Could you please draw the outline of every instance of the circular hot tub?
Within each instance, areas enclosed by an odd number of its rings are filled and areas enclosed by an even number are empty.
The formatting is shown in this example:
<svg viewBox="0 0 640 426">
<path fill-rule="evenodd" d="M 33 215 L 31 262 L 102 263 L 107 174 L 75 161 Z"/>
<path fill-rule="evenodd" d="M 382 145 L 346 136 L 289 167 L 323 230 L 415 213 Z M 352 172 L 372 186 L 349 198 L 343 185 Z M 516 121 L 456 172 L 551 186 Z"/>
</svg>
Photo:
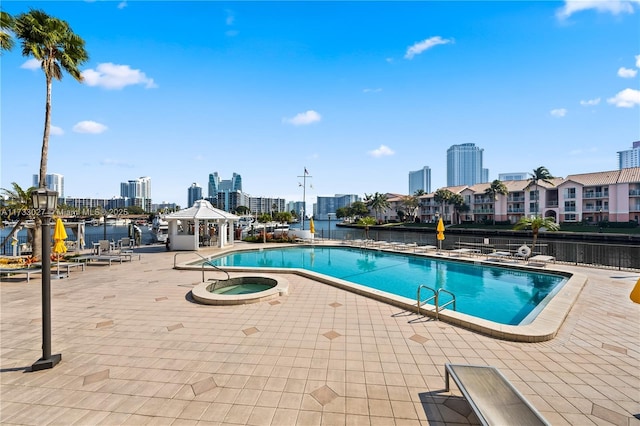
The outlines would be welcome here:
<svg viewBox="0 0 640 426">
<path fill-rule="evenodd" d="M 276 279 L 271 277 L 259 275 L 253 275 L 251 276 L 241 276 L 220 280 L 213 280 L 202 283 L 193 288 L 192 293 L 194 299 L 199 303 L 213 305 L 232 305 L 256 303 L 273 299 L 282 295 L 286 295 L 288 291 L 288 282 L 280 277 Z"/>
</svg>

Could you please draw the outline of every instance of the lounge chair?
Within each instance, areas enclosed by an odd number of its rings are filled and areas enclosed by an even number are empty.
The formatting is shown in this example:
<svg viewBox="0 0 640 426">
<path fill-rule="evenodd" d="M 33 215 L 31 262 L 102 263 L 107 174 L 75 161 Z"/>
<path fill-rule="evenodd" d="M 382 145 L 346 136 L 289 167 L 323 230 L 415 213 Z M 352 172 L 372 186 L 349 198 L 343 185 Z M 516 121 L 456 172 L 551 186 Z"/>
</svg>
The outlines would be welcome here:
<svg viewBox="0 0 640 426">
<path fill-rule="evenodd" d="M 550 425 L 544 418 L 508 380 L 496 367 L 486 366 L 462 365 L 446 363 L 445 368 L 445 391 L 449 392 L 449 378 L 452 378 L 477 416 L 482 425 Z"/>
</svg>

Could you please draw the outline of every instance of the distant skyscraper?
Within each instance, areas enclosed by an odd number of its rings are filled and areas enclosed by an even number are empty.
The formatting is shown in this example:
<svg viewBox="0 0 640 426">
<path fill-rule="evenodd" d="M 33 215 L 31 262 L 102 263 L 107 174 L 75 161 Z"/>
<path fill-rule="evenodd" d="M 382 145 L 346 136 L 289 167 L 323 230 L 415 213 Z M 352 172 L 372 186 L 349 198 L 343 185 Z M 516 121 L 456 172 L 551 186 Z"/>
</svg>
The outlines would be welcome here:
<svg viewBox="0 0 640 426">
<path fill-rule="evenodd" d="M 51 190 L 58 191 L 58 198 L 65 198 L 64 191 L 64 176 L 60 174 L 46 174 L 46 187 Z M 39 175 L 34 173 L 33 178 L 33 185 L 31 186 L 38 188 L 39 186 Z"/>
<path fill-rule="evenodd" d="M 483 169 L 483 149 L 475 146 L 473 143 L 466 143 L 452 146 L 447 150 L 447 186 L 451 186 L 472 185 L 488 181 L 488 169 Z"/>
<path fill-rule="evenodd" d="M 634 141 L 631 149 L 617 152 L 618 155 L 619 169 L 636 167 L 640 167 L 640 141 Z"/>
<path fill-rule="evenodd" d="M 187 208 L 191 207 L 194 205 L 195 201 L 202 199 L 202 187 L 198 186 L 197 182 L 192 184 L 188 189 L 188 201 Z"/>
<path fill-rule="evenodd" d="M 120 183 L 120 196 L 126 199 L 125 206 L 138 206 L 147 211 L 151 208 L 151 177 L 141 177 L 139 178 Z"/>
<path fill-rule="evenodd" d="M 529 174 L 525 172 L 513 172 L 509 173 L 500 173 L 498 177 L 498 180 L 503 181 L 513 181 L 526 180 L 529 178 Z"/>
<path fill-rule="evenodd" d="M 421 190 L 427 193 L 431 193 L 431 170 L 428 166 L 424 166 L 421 170 L 413 171 L 409 171 L 409 195 L 413 195 L 416 191 Z"/>
</svg>

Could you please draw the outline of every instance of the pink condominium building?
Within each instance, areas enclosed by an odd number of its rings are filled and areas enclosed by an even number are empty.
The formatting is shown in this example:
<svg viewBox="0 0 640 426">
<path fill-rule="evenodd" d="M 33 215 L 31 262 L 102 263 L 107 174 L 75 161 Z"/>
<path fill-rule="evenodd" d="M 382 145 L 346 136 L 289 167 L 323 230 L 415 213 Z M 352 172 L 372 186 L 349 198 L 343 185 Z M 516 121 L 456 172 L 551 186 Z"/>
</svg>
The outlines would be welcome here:
<svg viewBox="0 0 640 426">
<path fill-rule="evenodd" d="M 496 198 L 484 192 L 490 187 L 489 183 L 444 188 L 463 197 L 465 204 L 470 207 L 468 211 L 457 211 L 454 206 L 435 202 L 435 193 L 430 193 L 419 197 L 418 216 L 422 222 L 433 222 L 438 217 L 444 215 L 445 220 L 454 223 L 465 221 L 479 222 L 488 221 L 508 221 L 515 224 L 524 216 L 537 215 L 554 218 L 556 222 L 578 222 L 597 223 L 602 221 L 617 222 L 640 221 L 640 166 L 611 171 L 569 175 L 565 178 L 554 178 L 548 183 L 541 181 L 535 183 L 530 180 L 503 181 L 508 191 L 507 195 L 498 194 Z M 398 220 L 396 210 L 403 210 L 403 196 L 395 196 L 388 199 L 391 206 L 384 214 L 385 220 Z"/>
</svg>

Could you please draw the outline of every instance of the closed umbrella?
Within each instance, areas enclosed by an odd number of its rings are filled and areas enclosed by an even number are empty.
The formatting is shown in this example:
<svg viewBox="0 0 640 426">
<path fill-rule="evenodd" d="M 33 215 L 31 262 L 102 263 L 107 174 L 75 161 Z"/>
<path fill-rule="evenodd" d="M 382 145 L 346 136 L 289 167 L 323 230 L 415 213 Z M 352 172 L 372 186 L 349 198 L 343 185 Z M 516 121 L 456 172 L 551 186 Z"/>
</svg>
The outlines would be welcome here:
<svg viewBox="0 0 640 426">
<path fill-rule="evenodd" d="M 67 248 L 65 244 L 65 240 L 67 239 L 67 234 L 62 221 L 60 218 L 57 218 L 54 229 L 54 243 L 53 252 L 57 254 L 57 270 L 58 276 L 60 276 L 59 263 L 60 255 L 67 252 Z"/>
<path fill-rule="evenodd" d="M 440 217 L 437 226 L 436 231 L 437 229 L 437 237 L 439 248 L 441 251 L 442 241 L 445 239 L 444 232 L 445 229 L 442 217 Z"/>
<path fill-rule="evenodd" d="M 312 235 L 315 234 L 315 228 L 313 218 L 310 218 L 310 232 Z"/>
</svg>

